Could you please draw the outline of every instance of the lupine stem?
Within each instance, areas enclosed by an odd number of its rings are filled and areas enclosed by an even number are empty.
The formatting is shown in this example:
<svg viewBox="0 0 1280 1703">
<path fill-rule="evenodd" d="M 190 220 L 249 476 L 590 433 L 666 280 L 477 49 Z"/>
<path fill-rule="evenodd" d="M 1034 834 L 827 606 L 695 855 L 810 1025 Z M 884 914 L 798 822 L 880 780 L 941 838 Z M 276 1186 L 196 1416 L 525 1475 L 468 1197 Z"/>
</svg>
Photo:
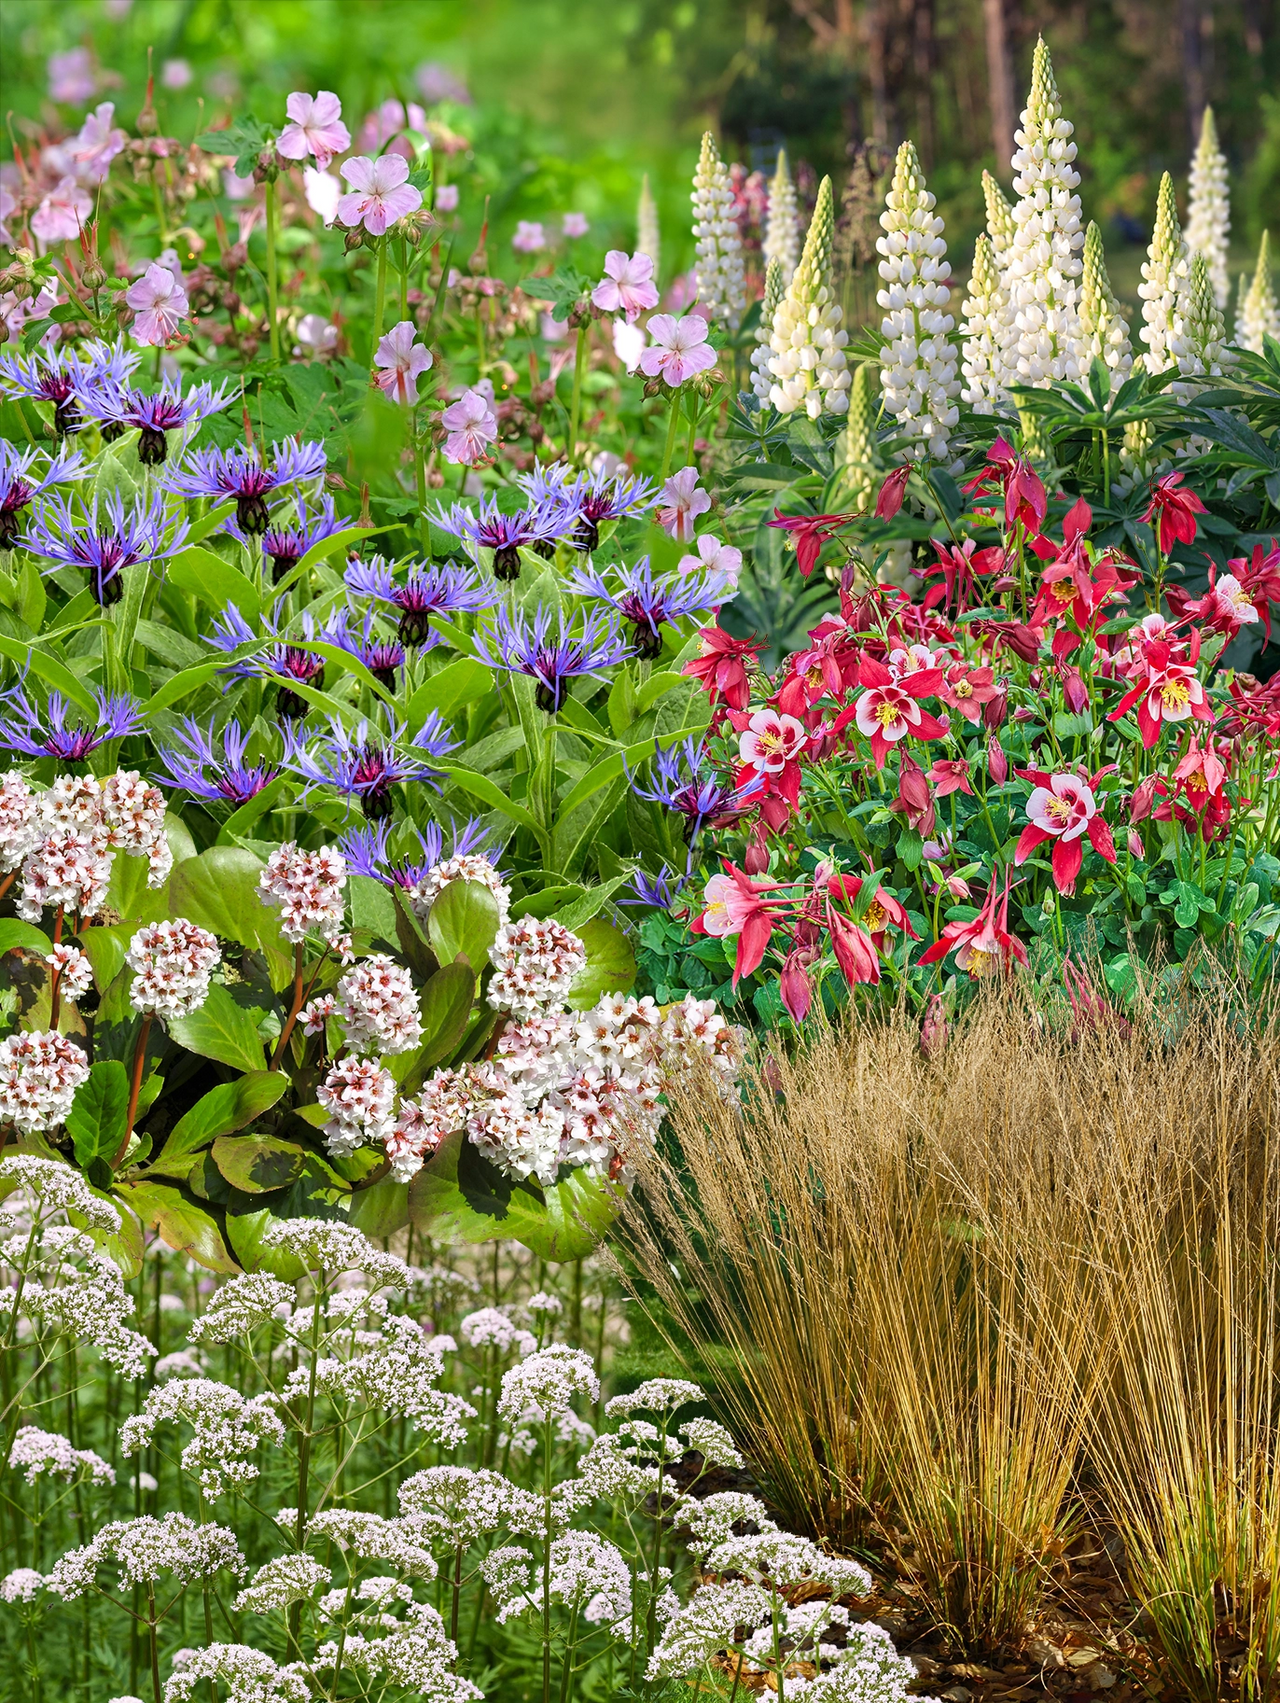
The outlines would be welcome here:
<svg viewBox="0 0 1280 1703">
<path fill-rule="evenodd" d="M 270 347 L 272 360 L 278 362 L 280 358 L 278 315 L 276 242 L 277 238 L 277 214 L 276 191 L 274 182 L 268 180 L 265 186 L 266 229 L 266 269 Z"/>
</svg>

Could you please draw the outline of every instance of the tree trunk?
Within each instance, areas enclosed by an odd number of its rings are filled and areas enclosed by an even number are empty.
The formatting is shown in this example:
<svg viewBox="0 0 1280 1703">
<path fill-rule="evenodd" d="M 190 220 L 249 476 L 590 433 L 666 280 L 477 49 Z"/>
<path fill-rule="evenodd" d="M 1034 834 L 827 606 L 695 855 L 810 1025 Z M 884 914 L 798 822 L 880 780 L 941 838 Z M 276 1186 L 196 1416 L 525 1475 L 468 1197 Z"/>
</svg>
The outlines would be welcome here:
<svg viewBox="0 0 1280 1703">
<path fill-rule="evenodd" d="M 1193 150 L 1197 142 L 1206 100 L 1203 32 L 1205 20 L 1202 0 L 1179 0 L 1185 103 L 1190 145 Z"/>
<path fill-rule="evenodd" d="M 890 142 L 891 120 L 887 71 L 888 29 L 889 22 L 887 0 L 866 0 L 863 15 L 863 28 L 866 36 L 868 76 L 872 108 L 872 133 L 874 140 L 887 147 Z"/>
<path fill-rule="evenodd" d="M 1009 41 L 1006 0 L 983 0 L 992 138 L 996 156 L 997 176 L 1008 169 L 1014 151 L 1015 103 L 1012 60 Z"/>
</svg>

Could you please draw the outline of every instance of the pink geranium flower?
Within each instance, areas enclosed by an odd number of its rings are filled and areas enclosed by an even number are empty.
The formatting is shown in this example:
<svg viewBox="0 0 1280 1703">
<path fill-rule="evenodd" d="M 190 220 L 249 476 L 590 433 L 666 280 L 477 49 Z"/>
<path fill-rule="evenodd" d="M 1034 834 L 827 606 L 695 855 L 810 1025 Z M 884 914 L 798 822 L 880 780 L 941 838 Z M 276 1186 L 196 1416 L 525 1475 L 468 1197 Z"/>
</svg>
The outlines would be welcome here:
<svg viewBox="0 0 1280 1703">
<path fill-rule="evenodd" d="M 436 192 L 435 200 L 436 210 L 443 212 L 455 212 L 459 203 L 459 190 L 457 185 L 440 185 Z"/>
<path fill-rule="evenodd" d="M 497 439 L 497 419 L 485 397 L 474 388 L 470 388 L 441 413 L 441 423 L 448 433 L 444 448 L 445 458 L 456 464 L 472 465 L 486 457 L 489 445 Z"/>
<path fill-rule="evenodd" d="M 512 248 L 519 252 L 532 253 L 541 251 L 547 245 L 543 226 L 540 222 L 520 220 L 512 239 Z"/>
<path fill-rule="evenodd" d="M 570 239 L 576 239 L 584 236 L 588 233 L 589 227 L 588 221 L 581 212 L 569 212 L 564 215 L 562 224 L 563 234 Z"/>
<path fill-rule="evenodd" d="M 314 156 L 319 169 L 325 170 L 335 155 L 345 152 L 350 145 L 349 131 L 341 121 L 341 102 L 334 93 L 322 90 L 314 97 L 304 92 L 293 92 L 287 97 L 286 110 L 291 121 L 284 129 L 277 143 L 277 151 L 287 159 L 302 160 L 309 154 Z"/>
<path fill-rule="evenodd" d="M 332 224 L 337 216 L 339 206 L 344 198 L 342 182 L 331 173 L 307 166 L 303 171 L 304 192 L 308 205 L 322 220 L 326 225 Z"/>
<path fill-rule="evenodd" d="M 104 102 L 86 117 L 79 133 L 70 143 L 70 156 L 79 177 L 92 183 L 100 183 L 105 179 L 111 162 L 124 148 L 126 140 L 124 129 L 113 127 L 114 103 Z"/>
<path fill-rule="evenodd" d="M 154 262 L 148 266 L 144 275 L 126 292 L 125 301 L 137 316 L 131 329 L 132 336 L 139 342 L 154 346 L 166 345 L 176 333 L 180 322 L 188 314 L 188 298 L 181 282 L 168 267 Z"/>
<path fill-rule="evenodd" d="M 77 186 L 73 177 L 67 176 L 58 183 L 57 187 L 44 197 L 31 221 L 32 232 L 45 244 L 74 240 L 79 236 L 85 218 L 92 209 L 92 199 Z"/>
<path fill-rule="evenodd" d="M 641 357 L 640 368 L 647 377 L 661 376 L 673 389 L 700 372 L 708 370 L 715 365 L 715 351 L 707 341 L 708 321 L 699 314 L 677 317 L 667 314 L 659 314 L 650 319 L 648 327 L 651 344 Z"/>
<path fill-rule="evenodd" d="M 698 473 L 695 467 L 687 466 L 668 479 L 662 488 L 657 511 L 658 522 L 679 542 L 688 543 L 693 540 L 695 518 L 711 508 L 711 497 L 698 486 Z"/>
<path fill-rule="evenodd" d="M 88 101 L 95 91 L 95 75 L 91 53 L 86 47 L 77 47 L 66 52 L 52 54 L 47 61 L 50 98 L 55 101 L 78 105 Z"/>
<path fill-rule="evenodd" d="M 629 257 L 624 251 L 609 250 L 604 263 L 605 276 L 592 292 L 592 303 L 606 312 L 625 311 L 628 323 L 634 322 L 640 311 L 657 306 L 658 292 L 652 280 L 653 262 L 650 256 L 640 251 Z"/>
<path fill-rule="evenodd" d="M 352 191 L 342 196 L 337 209 L 337 218 L 344 226 L 353 227 L 362 224 L 373 236 L 383 235 L 390 225 L 422 205 L 422 192 L 407 183 L 409 164 L 399 155 L 387 154 L 374 159 L 361 155 L 345 162 L 340 169 L 342 178 L 352 186 Z"/>
<path fill-rule="evenodd" d="M 378 368 L 373 381 L 393 400 L 405 405 L 417 403 L 417 378 L 432 366 L 433 358 L 429 350 L 415 341 L 415 325 L 407 320 L 399 323 L 378 342 L 374 365 Z"/>
<path fill-rule="evenodd" d="M 727 575 L 732 585 L 736 586 L 743 562 L 741 551 L 721 541 L 715 535 L 704 533 L 696 539 L 697 554 L 688 554 L 680 558 L 677 566 L 679 572 L 686 574 L 706 570 L 718 572 Z"/>
</svg>

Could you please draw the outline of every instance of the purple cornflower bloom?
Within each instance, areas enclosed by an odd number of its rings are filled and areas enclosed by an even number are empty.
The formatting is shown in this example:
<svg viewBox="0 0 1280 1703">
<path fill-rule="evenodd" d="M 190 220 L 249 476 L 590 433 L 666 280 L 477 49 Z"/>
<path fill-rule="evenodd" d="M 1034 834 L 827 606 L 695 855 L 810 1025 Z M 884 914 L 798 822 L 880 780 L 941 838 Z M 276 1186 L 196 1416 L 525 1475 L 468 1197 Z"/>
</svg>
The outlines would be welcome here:
<svg viewBox="0 0 1280 1703">
<path fill-rule="evenodd" d="M 672 575 L 655 578 L 647 555 L 630 568 L 620 567 L 609 570 L 619 581 L 617 589 L 610 589 L 603 575 L 588 564 L 573 571 L 567 587 L 582 596 L 607 603 L 634 624 L 637 655 L 650 660 L 658 656 L 662 648 L 661 625 L 718 606 L 732 590 L 731 577 L 714 569 L 704 574 Z"/>
<path fill-rule="evenodd" d="M 404 665 L 406 658 L 405 647 L 397 640 L 375 639 L 372 632 L 374 615 L 365 615 L 362 632 L 358 637 L 349 630 L 350 610 L 342 609 L 334 613 L 329 622 L 316 637 L 359 659 L 378 682 L 393 693 L 396 687 L 396 670 Z"/>
<path fill-rule="evenodd" d="M 514 513 L 501 513 L 496 498 L 486 502 L 482 499 L 478 514 L 462 505 L 454 504 L 448 513 L 440 512 L 433 517 L 433 524 L 471 544 L 473 554 L 482 547 L 493 550 L 493 574 L 500 580 L 516 580 L 520 571 L 519 549 L 526 545 L 547 558 L 553 555 L 555 542 L 573 530 L 577 522 L 576 513 L 555 499 L 549 499 Z"/>
<path fill-rule="evenodd" d="M 548 477 L 547 470 L 539 469 L 519 481 L 532 501 L 537 503 L 551 497 L 559 503 L 563 514 L 577 518 L 573 541 L 579 549 L 589 552 L 599 547 L 599 524 L 643 512 L 658 499 L 658 487 L 646 478 L 621 472 L 615 473 L 602 468 L 593 473 L 579 473 L 571 482 L 561 474 L 558 478 Z"/>
<path fill-rule="evenodd" d="M 628 883 L 634 897 L 620 899 L 619 903 L 625 906 L 644 906 L 668 911 L 691 878 L 687 875 L 673 875 L 665 866 L 662 871 L 652 876 L 641 870 L 635 870 Z"/>
<path fill-rule="evenodd" d="M 422 857 L 417 863 L 406 857 L 392 860 L 386 848 L 392 825 L 384 819 L 351 830 L 337 842 L 352 872 L 373 878 L 389 888 L 413 889 L 445 858 L 472 853 L 484 856 L 496 867 L 499 850 L 483 846 L 488 833 L 477 819 L 471 817 L 460 829 L 455 822 L 451 827 L 451 849 L 446 855 L 442 828 L 433 821 L 428 823 L 425 834 L 417 830 Z"/>
<path fill-rule="evenodd" d="M 391 786 L 418 780 L 437 786 L 439 773 L 430 763 L 394 750 L 403 726 L 392 718 L 385 735 L 362 720 L 354 731 L 334 722 L 315 753 L 295 748 L 287 765 L 306 779 L 308 792 L 316 785 L 328 785 L 350 797 L 358 797 L 364 816 L 371 821 L 383 820 L 392 814 Z M 434 710 L 408 744 L 429 758 L 440 757 L 459 744 Z"/>
<path fill-rule="evenodd" d="M 82 392 L 101 385 L 121 385 L 137 364 L 139 357 L 100 342 L 89 345 L 83 355 L 69 349 L 43 348 L 28 356 L 0 352 L 0 388 L 6 393 L 54 403 L 54 432 L 60 436 L 83 429 Z"/>
<path fill-rule="evenodd" d="M 35 447 L 20 451 L 6 440 L 0 440 L 0 548 L 11 549 L 17 539 L 21 513 L 33 498 L 53 485 L 83 477 L 86 470 L 80 451 L 65 449 L 52 458 L 47 469 L 40 476 L 32 472 L 33 463 L 46 453 Z"/>
<path fill-rule="evenodd" d="M 412 563 L 404 585 L 394 584 L 391 565 L 377 555 L 366 562 L 351 560 L 344 576 L 349 590 L 387 603 L 400 610 L 399 638 L 405 646 L 429 646 L 438 642 L 438 636 L 432 632 L 428 623 L 432 615 L 477 610 L 493 601 L 493 587 L 474 570 L 451 563 Z"/>
<path fill-rule="evenodd" d="M 283 605 L 281 600 L 270 616 L 260 617 L 267 636 L 276 641 L 269 647 L 230 664 L 223 672 L 243 678 L 275 679 L 280 682 L 277 706 L 279 714 L 287 720 L 305 717 L 309 706 L 306 699 L 292 687 L 298 684 L 324 689 L 324 662 L 305 647 L 318 636 L 310 613 L 303 612 L 301 638 L 281 638 L 278 624 Z M 228 654 L 246 644 L 259 643 L 263 636 L 250 628 L 238 610 L 231 605 L 215 620 L 211 634 L 205 635 L 205 642 Z"/>
<path fill-rule="evenodd" d="M 156 495 L 149 504 L 126 514 L 121 496 L 115 492 L 104 499 L 105 514 L 100 521 L 98 496 L 79 517 L 61 494 L 49 498 L 20 541 L 27 549 L 67 566 L 86 569 L 95 600 L 104 607 L 117 602 L 123 593 L 123 570 L 139 562 L 160 560 L 177 552 L 186 539 L 190 524 L 184 519 L 179 521 L 167 543 L 163 535 L 168 524 L 162 496 Z"/>
<path fill-rule="evenodd" d="M 289 440 L 272 446 L 273 463 L 265 465 L 256 450 L 239 449 L 228 451 L 213 449 L 192 453 L 188 467 L 175 469 L 167 475 L 166 488 L 183 495 L 208 497 L 217 500 L 236 498 L 236 521 L 241 530 L 255 536 L 265 533 L 271 521 L 266 499 L 274 490 L 322 475 L 327 462 L 322 443 L 297 444 Z"/>
<path fill-rule="evenodd" d="M 321 496 L 318 511 L 312 518 L 309 514 L 306 498 L 300 495 L 297 499 L 296 521 L 290 524 L 278 510 L 261 538 L 262 553 L 271 559 L 273 584 L 277 585 L 297 564 L 315 544 L 343 529 L 347 523 L 336 515 L 333 499 L 327 495 Z M 248 539 L 235 520 L 229 517 L 222 530 L 247 545 Z"/>
<path fill-rule="evenodd" d="M 66 762 L 81 762 L 103 743 L 130 735 L 139 729 L 139 701 L 130 695 L 111 696 L 96 690 L 97 721 L 66 727 L 68 706 L 59 692 L 50 693 L 44 717 L 28 698 L 21 684 L 0 694 L 0 702 L 14 712 L 0 722 L 0 747 L 34 757 L 50 756 Z"/>
<path fill-rule="evenodd" d="M 583 615 L 580 632 L 574 634 L 572 622 L 567 626 L 563 614 L 557 613 L 555 634 L 551 630 L 552 612 L 540 607 L 530 624 L 520 611 L 513 616 L 506 608 L 498 608 L 494 632 L 472 636 L 477 656 L 491 667 L 526 675 L 537 681 L 536 703 L 549 714 L 561 709 L 568 679 L 584 676 L 605 679 L 603 670 L 626 659 L 633 653 L 615 624 L 605 613 Z M 496 655 L 488 647 L 492 641 Z"/>
<path fill-rule="evenodd" d="M 184 717 L 183 730 L 172 735 L 185 750 L 159 750 L 158 758 L 166 770 L 152 777 L 163 786 L 183 789 L 196 797 L 212 800 L 224 800 L 237 807 L 257 795 L 283 771 L 280 764 L 245 764 L 244 753 L 252 733 L 242 729 L 237 721 L 231 719 L 222 730 L 221 755 L 216 748 L 215 728 L 203 729 L 192 717 Z M 286 757 L 291 749 L 286 738 Z"/>
<path fill-rule="evenodd" d="M 206 382 L 189 389 L 184 398 L 179 380 L 165 379 L 153 395 L 134 387 L 120 387 L 105 383 L 77 385 L 76 397 L 85 414 L 105 423 L 104 436 L 117 437 L 127 429 L 139 429 L 138 458 L 143 465 L 159 465 L 167 459 L 167 432 L 203 419 L 227 406 L 236 394 L 224 384 L 216 390 Z"/>
<path fill-rule="evenodd" d="M 637 797 L 657 803 L 684 816 L 684 841 L 690 845 L 707 823 L 716 829 L 731 826 L 747 809 L 764 784 L 763 776 L 757 773 L 745 785 L 737 786 L 705 772 L 705 747 L 700 741 L 689 737 L 682 744 L 663 750 L 655 743 L 655 755 L 651 762 L 650 785 L 644 786 L 627 769 L 627 777 L 632 791 Z"/>
</svg>

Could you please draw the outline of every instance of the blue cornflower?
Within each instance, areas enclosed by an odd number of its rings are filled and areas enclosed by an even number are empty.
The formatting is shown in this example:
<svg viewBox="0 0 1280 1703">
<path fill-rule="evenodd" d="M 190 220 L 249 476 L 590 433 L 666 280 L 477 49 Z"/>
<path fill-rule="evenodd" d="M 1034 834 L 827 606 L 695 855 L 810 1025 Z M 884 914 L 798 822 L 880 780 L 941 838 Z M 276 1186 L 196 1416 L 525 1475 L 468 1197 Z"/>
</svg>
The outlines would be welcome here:
<svg viewBox="0 0 1280 1703">
<path fill-rule="evenodd" d="M 348 522 L 337 516 L 333 499 L 326 495 L 321 497 L 317 512 L 312 516 L 305 496 L 298 495 L 296 506 L 296 520 L 291 523 L 282 510 L 275 513 L 261 539 L 262 554 L 271 559 L 273 584 L 277 585 L 317 543 L 343 529 Z M 248 538 L 231 517 L 223 525 L 223 531 L 247 546 Z"/>
<path fill-rule="evenodd" d="M 403 733 L 403 725 L 391 718 L 385 735 L 362 720 L 354 731 L 334 722 L 314 753 L 298 748 L 290 754 L 288 765 L 308 782 L 308 792 L 316 785 L 327 785 L 348 796 L 359 798 L 363 814 L 371 821 L 382 820 L 392 814 L 391 788 L 394 784 L 420 780 L 436 786 L 440 772 L 427 761 L 394 750 Z M 459 744 L 435 710 L 408 744 L 427 758 L 439 758 Z"/>
<path fill-rule="evenodd" d="M 676 574 L 654 578 L 648 556 L 642 558 L 631 568 L 619 567 L 610 570 L 620 584 L 611 590 L 603 575 L 589 564 L 576 569 L 567 582 L 571 591 L 609 604 L 634 624 L 637 655 L 646 659 L 656 658 L 662 650 L 661 625 L 719 606 L 733 586 L 732 577 L 717 570 L 685 575 Z"/>
<path fill-rule="evenodd" d="M 549 558 L 553 554 L 556 541 L 574 529 L 577 519 L 576 512 L 555 499 L 549 499 L 514 513 L 502 513 L 495 498 L 487 502 L 482 499 L 478 514 L 460 504 L 454 504 L 448 513 L 440 512 L 433 516 L 433 524 L 470 543 L 474 552 L 481 548 L 493 550 L 493 574 L 500 580 L 516 580 L 520 571 L 519 548 L 526 546 Z"/>
<path fill-rule="evenodd" d="M 386 602 L 400 611 L 399 638 L 407 646 L 431 646 L 440 641 L 429 625 L 431 615 L 477 610 L 493 601 L 493 586 L 474 570 L 451 563 L 410 563 L 408 578 L 401 586 L 394 583 L 392 566 L 377 555 L 366 562 L 351 560 L 345 573 L 345 584 L 354 592 Z"/>
<path fill-rule="evenodd" d="M 655 740 L 655 755 L 651 762 L 650 785 L 644 786 L 627 770 L 631 790 L 637 797 L 657 803 L 682 815 L 685 819 L 684 839 L 690 845 L 705 825 L 720 828 L 730 826 L 747 809 L 764 784 L 762 775 L 754 773 L 750 781 L 738 787 L 705 772 L 706 747 L 693 737 L 663 751 Z"/>
<path fill-rule="evenodd" d="M 130 735 L 139 729 L 139 701 L 130 695 L 111 696 L 96 690 L 97 720 L 92 722 L 80 722 L 74 729 L 66 726 L 68 706 L 60 693 L 51 692 L 45 712 L 32 705 L 21 685 L 0 694 L 0 703 L 14 712 L 0 720 L 0 747 L 34 757 L 52 756 L 62 761 L 79 762 L 104 743 Z"/>
<path fill-rule="evenodd" d="M 166 771 L 153 776 L 162 786 L 179 788 L 199 798 L 227 801 L 236 808 L 258 794 L 283 771 L 280 763 L 245 764 L 244 755 L 252 730 L 242 730 L 238 722 L 230 719 L 222 730 L 221 753 L 217 749 L 215 728 L 203 729 L 192 717 L 184 717 L 181 731 L 172 734 L 183 750 L 160 750 L 157 754 Z M 290 755 L 291 743 L 286 736 L 285 756 Z"/>
<path fill-rule="evenodd" d="M 317 637 L 359 659 L 379 683 L 393 693 L 396 687 L 396 670 L 404 665 L 406 658 L 405 647 L 397 640 L 376 639 L 373 634 L 374 615 L 365 615 L 361 635 L 354 634 L 349 630 L 350 610 L 342 609 L 335 612 Z"/>
<path fill-rule="evenodd" d="M 166 477 L 166 488 L 187 496 L 236 499 L 236 521 L 241 530 L 258 537 L 269 528 L 268 495 L 287 486 L 322 475 L 327 463 L 322 443 L 297 444 L 288 440 L 273 445 L 271 465 L 265 464 L 256 450 L 239 449 L 228 451 L 216 449 L 193 452 L 186 467 L 174 469 Z"/>
<path fill-rule="evenodd" d="M 224 384 L 217 389 L 205 382 L 189 389 L 184 397 L 179 380 L 166 378 L 154 395 L 136 388 L 108 383 L 82 383 L 77 386 L 76 397 L 84 413 L 104 423 L 104 437 L 115 437 L 129 429 L 139 429 L 138 458 L 144 465 L 159 465 L 167 459 L 167 432 L 199 421 L 227 406 L 238 392 Z"/>
<path fill-rule="evenodd" d="M 60 436 L 80 430 L 85 423 L 82 411 L 83 391 L 101 385 L 122 384 L 141 358 L 101 342 L 89 344 L 82 355 L 69 349 L 41 348 L 29 356 L 0 352 L 0 391 L 54 403 L 54 432 Z"/>
<path fill-rule="evenodd" d="M 658 499 L 658 487 L 646 478 L 600 468 L 593 473 L 580 473 L 570 481 L 563 470 L 538 468 L 518 481 L 534 504 L 554 499 L 566 516 L 572 515 L 576 521 L 574 543 L 588 553 L 599 546 L 599 526 L 603 522 L 641 513 Z"/>
<path fill-rule="evenodd" d="M 538 682 L 535 702 L 549 714 L 561 709 L 568 679 L 585 675 L 604 680 L 603 670 L 626 659 L 632 652 L 614 622 L 604 613 L 582 615 L 581 630 L 576 633 L 560 612 L 556 614 L 556 632 L 552 635 L 552 611 L 539 607 L 531 624 L 521 611 L 513 616 L 506 608 L 498 608 L 495 629 L 491 634 L 478 633 L 472 638 L 478 657 L 492 667 L 529 676 Z"/>
<path fill-rule="evenodd" d="M 634 897 L 623 898 L 617 902 L 625 906 L 641 906 L 669 910 L 683 889 L 692 878 L 688 875 L 677 875 L 665 866 L 663 870 L 651 876 L 638 869 L 631 875 L 628 884 Z"/>
<path fill-rule="evenodd" d="M 277 703 L 279 714 L 288 720 L 304 717 L 309 707 L 305 698 L 293 689 L 298 683 L 324 689 L 324 661 L 306 648 L 319 635 L 309 611 L 301 616 L 301 636 L 280 636 L 279 621 L 284 605 L 280 599 L 270 616 L 259 617 L 266 636 L 276 643 L 231 663 L 222 671 L 235 677 L 274 679 L 281 683 Z M 264 635 L 250 627 L 236 607 L 230 606 L 213 622 L 212 631 L 204 637 L 206 642 L 227 654 L 245 645 L 260 643 Z"/>
<path fill-rule="evenodd" d="M 377 880 L 389 888 L 398 887 L 407 891 L 417 887 L 431 870 L 445 858 L 474 854 L 482 856 L 497 867 L 498 849 L 483 846 L 488 832 L 476 818 L 470 818 L 460 829 L 456 823 L 451 824 L 451 849 L 446 855 L 442 828 L 433 821 L 428 823 L 425 834 L 417 830 L 422 856 L 419 862 L 404 858 L 392 860 L 386 848 L 392 825 L 384 819 L 351 830 L 337 843 L 352 872 Z"/>
<path fill-rule="evenodd" d="M 40 474 L 33 473 L 33 465 L 46 454 L 36 446 L 21 452 L 7 440 L 0 440 L 0 548 L 9 549 L 16 543 L 21 512 L 35 496 L 56 484 L 83 477 L 87 469 L 79 451 L 64 449 L 51 459 L 47 468 Z"/>
<path fill-rule="evenodd" d="M 167 542 L 164 536 L 168 525 L 163 498 L 157 494 L 149 503 L 126 514 L 122 497 L 116 492 L 105 497 L 101 519 L 97 494 L 88 508 L 77 514 L 60 493 L 48 499 L 20 541 L 29 550 L 65 565 L 87 570 L 94 599 L 103 607 L 118 601 L 123 591 L 122 570 L 139 562 L 154 561 L 173 555 L 184 543 L 190 526 L 184 518 L 178 522 Z"/>
</svg>

